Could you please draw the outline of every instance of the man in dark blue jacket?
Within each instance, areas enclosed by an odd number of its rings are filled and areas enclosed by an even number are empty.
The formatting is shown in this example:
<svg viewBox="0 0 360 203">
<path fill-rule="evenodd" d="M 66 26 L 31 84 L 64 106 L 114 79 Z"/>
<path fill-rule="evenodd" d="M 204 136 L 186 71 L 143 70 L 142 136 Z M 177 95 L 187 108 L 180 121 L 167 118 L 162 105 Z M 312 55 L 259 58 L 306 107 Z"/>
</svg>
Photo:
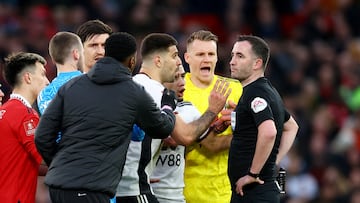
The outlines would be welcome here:
<svg viewBox="0 0 360 203">
<path fill-rule="evenodd" d="M 87 202 L 108 203 L 115 193 L 116 187 L 121 177 L 122 172 L 133 126 L 135 123 L 150 136 L 154 138 L 166 138 L 174 129 L 175 117 L 172 111 L 175 107 L 175 95 L 171 92 L 164 91 L 162 99 L 161 111 L 156 105 L 153 100 L 144 89 L 132 80 L 131 73 L 135 65 L 136 47 L 136 39 L 128 33 L 115 33 L 108 38 L 105 44 L 105 57 L 99 60 L 88 73 L 77 77 L 63 85 L 42 116 L 36 132 L 35 141 L 38 150 L 49 167 L 45 182 L 48 186 L 52 202 L 64 202 L 68 203 L 77 202 Z M 58 132 L 62 132 L 62 139 L 58 144 L 55 142 Z"/>
</svg>

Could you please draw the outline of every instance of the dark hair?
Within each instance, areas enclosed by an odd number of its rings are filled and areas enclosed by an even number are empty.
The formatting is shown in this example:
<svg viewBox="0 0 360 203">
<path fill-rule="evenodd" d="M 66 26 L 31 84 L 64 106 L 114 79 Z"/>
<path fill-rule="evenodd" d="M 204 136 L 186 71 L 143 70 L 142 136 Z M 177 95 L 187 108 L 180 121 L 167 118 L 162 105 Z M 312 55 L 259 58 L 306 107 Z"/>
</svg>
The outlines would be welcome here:
<svg viewBox="0 0 360 203">
<path fill-rule="evenodd" d="M 261 38 L 256 36 L 250 35 L 239 35 L 237 39 L 237 42 L 243 41 L 247 41 L 251 44 L 251 48 L 254 54 L 258 57 L 262 59 L 263 63 L 263 70 L 265 71 L 266 68 L 270 57 L 270 48 L 266 42 Z"/>
<path fill-rule="evenodd" d="M 218 40 L 218 37 L 214 34 L 212 32 L 205 30 L 200 30 L 195 32 L 194 32 L 188 37 L 187 41 L 187 45 L 191 43 L 196 40 L 205 41 L 215 41 L 217 44 Z"/>
<path fill-rule="evenodd" d="M 113 57 L 114 58 L 120 62 L 124 62 L 127 58 L 135 54 L 136 50 L 137 50 L 137 46 L 135 37 L 128 33 L 124 32 L 117 32 L 112 34 L 111 34 L 109 38 L 105 41 L 105 56 Z"/>
<path fill-rule="evenodd" d="M 100 34 L 107 34 L 111 35 L 112 34 L 112 30 L 111 27 L 99 20 L 89 20 L 78 27 L 76 33 L 80 38 L 83 44 L 86 40 L 87 40 L 95 35 Z"/>
<path fill-rule="evenodd" d="M 78 49 L 82 48 L 82 44 L 80 39 L 76 34 L 68 32 L 57 32 L 51 39 L 49 43 L 49 53 L 52 59 L 55 63 L 61 64 L 63 65 L 66 59 L 70 54 L 73 48 L 78 48 Z"/>
<path fill-rule="evenodd" d="M 148 35 L 143 39 L 143 40 L 141 44 L 141 56 L 144 58 L 153 53 L 156 51 L 167 51 L 170 46 L 177 45 L 177 42 L 175 38 L 168 34 L 162 33 L 153 33 Z"/>
<path fill-rule="evenodd" d="M 16 86 L 19 82 L 19 78 L 18 76 L 23 70 L 27 68 L 31 68 L 34 69 L 36 62 L 39 62 L 44 65 L 46 64 L 46 60 L 41 56 L 37 54 L 33 53 L 18 52 L 13 54 L 8 55 L 5 59 L 5 63 L 4 74 L 6 80 L 11 87 L 12 87 Z"/>
</svg>

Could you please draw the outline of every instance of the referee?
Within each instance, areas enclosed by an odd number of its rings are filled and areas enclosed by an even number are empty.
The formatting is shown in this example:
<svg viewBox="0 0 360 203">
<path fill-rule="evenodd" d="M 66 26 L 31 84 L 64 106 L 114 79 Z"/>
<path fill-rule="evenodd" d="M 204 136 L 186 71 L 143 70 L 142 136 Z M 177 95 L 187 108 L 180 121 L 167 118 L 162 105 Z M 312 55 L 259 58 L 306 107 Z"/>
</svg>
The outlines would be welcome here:
<svg viewBox="0 0 360 203">
<path fill-rule="evenodd" d="M 298 126 L 296 122 L 285 108 L 281 98 L 279 94 L 264 75 L 265 70 L 270 56 L 270 48 L 264 40 L 258 37 L 249 35 L 240 35 L 232 48 L 230 65 L 231 69 L 231 77 L 239 80 L 244 87 L 242 96 L 239 101 L 237 106 L 231 117 L 231 121 L 233 130 L 233 139 L 230 147 L 228 163 L 228 175 L 231 183 L 232 191 L 231 203 L 263 203 L 267 202 L 272 203 L 280 203 L 279 189 L 275 181 L 277 173 L 277 165 L 291 147 L 297 134 Z"/>
</svg>

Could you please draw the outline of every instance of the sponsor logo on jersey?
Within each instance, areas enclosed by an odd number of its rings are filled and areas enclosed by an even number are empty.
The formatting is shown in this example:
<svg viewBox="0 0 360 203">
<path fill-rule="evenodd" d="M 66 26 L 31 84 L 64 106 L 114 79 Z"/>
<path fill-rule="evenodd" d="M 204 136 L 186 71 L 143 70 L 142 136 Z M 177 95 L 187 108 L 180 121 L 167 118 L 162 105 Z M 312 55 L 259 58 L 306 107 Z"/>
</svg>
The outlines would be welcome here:
<svg viewBox="0 0 360 203">
<path fill-rule="evenodd" d="M 26 135 L 27 136 L 31 136 L 35 134 L 35 132 L 36 128 L 33 120 L 28 120 L 30 121 L 25 121 L 23 124 Z"/>
<path fill-rule="evenodd" d="M 256 113 L 257 113 L 264 110 L 267 106 L 267 103 L 263 98 L 257 97 L 256 98 L 255 97 L 251 103 L 251 107 L 255 114 Z"/>
</svg>

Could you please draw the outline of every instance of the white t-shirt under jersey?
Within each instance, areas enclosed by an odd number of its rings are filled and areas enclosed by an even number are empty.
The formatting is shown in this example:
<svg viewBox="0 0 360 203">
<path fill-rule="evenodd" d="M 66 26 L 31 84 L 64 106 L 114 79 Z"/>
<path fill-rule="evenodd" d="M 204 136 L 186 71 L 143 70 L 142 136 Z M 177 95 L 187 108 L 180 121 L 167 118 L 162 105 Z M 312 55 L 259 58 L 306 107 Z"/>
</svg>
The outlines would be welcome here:
<svg viewBox="0 0 360 203">
<path fill-rule="evenodd" d="M 117 188 L 116 196 L 122 197 L 127 196 L 137 196 L 144 193 L 143 188 L 149 188 L 151 190 L 149 177 L 153 170 L 154 166 L 154 161 L 161 144 L 162 139 L 151 139 L 151 158 L 150 162 L 146 163 L 140 163 L 141 157 L 146 155 L 141 151 L 148 150 L 148 145 L 144 146 L 142 141 L 135 141 L 131 140 L 128 150 L 122 176 Z M 152 96 L 158 107 L 162 106 L 161 105 L 161 100 L 164 87 L 161 83 L 150 78 L 144 74 L 138 74 L 133 77 L 133 80 L 143 86 L 148 93 Z M 144 164 L 146 165 L 145 170 L 145 176 L 139 177 L 139 170 Z M 147 180 L 141 182 L 139 178 L 146 178 Z M 148 185 L 141 185 L 140 187 L 140 182 L 147 184 Z"/>
</svg>

